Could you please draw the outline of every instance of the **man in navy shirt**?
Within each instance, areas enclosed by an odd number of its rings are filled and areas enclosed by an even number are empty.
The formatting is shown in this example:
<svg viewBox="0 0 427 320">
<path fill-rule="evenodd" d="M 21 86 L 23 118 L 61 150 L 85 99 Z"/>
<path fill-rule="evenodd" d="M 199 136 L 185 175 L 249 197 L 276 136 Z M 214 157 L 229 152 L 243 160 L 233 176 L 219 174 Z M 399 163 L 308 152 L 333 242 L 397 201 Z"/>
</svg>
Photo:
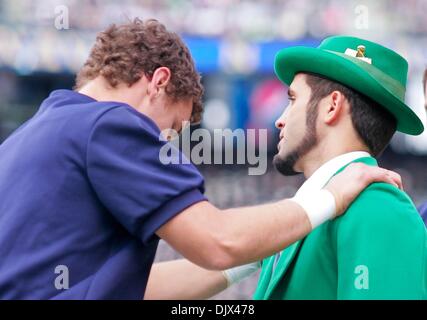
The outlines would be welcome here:
<svg viewBox="0 0 427 320">
<path fill-rule="evenodd" d="M 427 69 L 425 69 L 423 79 L 423 85 L 425 101 L 425 109 L 427 112 Z M 427 202 L 425 202 L 418 208 L 423 219 L 426 225 L 427 225 Z"/>
<path fill-rule="evenodd" d="M 142 299 L 159 240 L 163 239 L 189 260 L 205 269 L 222 270 L 261 259 L 283 249 L 308 233 L 319 224 L 342 213 L 359 192 L 373 181 L 399 182 L 399 177 L 385 170 L 355 165 L 332 180 L 328 187 L 317 194 L 316 206 L 307 205 L 310 201 L 283 200 L 275 203 L 255 207 L 220 210 L 210 204 L 204 196 L 203 178 L 192 164 L 161 164 L 159 152 L 166 142 L 159 138 L 162 130 L 170 128 L 180 131 L 183 120 L 199 121 L 202 109 L 201 100 L 203 89 L 188 50 L 176 34 L 169 32 L 159 22 L 136 20 L 124 25 L 110 27 L 99 35 L 86 63 L 77 75 L 76 91 L 64 90 L 54 91 L 41 105 L 37 113 L 0 145 L 0 299 Z M 346 181 L 358 181 L 351 186 Z"/>
</svg>

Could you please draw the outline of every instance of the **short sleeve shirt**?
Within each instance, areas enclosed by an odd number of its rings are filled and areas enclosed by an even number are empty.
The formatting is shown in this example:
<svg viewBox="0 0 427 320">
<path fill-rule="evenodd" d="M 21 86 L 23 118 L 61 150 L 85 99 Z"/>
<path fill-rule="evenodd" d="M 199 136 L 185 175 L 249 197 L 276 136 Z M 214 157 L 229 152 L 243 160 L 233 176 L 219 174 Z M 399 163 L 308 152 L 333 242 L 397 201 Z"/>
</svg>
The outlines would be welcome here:
<svg viewBox="0 0 427 320">
<path fill-rule="evenodd" d="M 202 176 L 192 164 L 164 164 L 160 161 L 159 152 L 167 143 L 160 138 L 160 130 L 153 121 L 126 104 L 115 102 L 99 102 L 87 96 L 68 90 L 56 90 L 44 101 L 35 115 L 0 145 L 0 299 L 143 299 L 146 284 L 159 240 L 155 233 L 160 227 L 187 207 L 204 199 L 204 182 Z"/>
</svg>

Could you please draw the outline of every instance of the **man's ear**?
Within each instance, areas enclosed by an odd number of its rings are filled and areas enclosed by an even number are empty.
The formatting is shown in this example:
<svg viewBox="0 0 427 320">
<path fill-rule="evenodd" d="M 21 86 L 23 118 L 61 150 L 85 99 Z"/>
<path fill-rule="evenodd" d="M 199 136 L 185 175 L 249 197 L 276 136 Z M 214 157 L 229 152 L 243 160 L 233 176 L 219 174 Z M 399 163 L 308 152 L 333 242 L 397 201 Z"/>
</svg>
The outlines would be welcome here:
<svg viewBox="0 0 427 320">
<path fill-rule="evenodd" d="M 339 91 L 333 91 L 327 98 L 327 103 L 326 110 L 324 114 L 324 122 L 329 125 L 334 125 L 340 118 L 344 113 L 345 106 L 346 102 L 346 99 L 344 95 Z"/>
<path fill-rule="evenodd" d="M 151 78 L 149 88 L 152 92 L 150 93 L 153 93 L 157 95 L 161 90 L 164 90 L 170 81 L 171 75 L 170 69 L 166 67 L 160 67 L 155 70 Z"/>
</svg>

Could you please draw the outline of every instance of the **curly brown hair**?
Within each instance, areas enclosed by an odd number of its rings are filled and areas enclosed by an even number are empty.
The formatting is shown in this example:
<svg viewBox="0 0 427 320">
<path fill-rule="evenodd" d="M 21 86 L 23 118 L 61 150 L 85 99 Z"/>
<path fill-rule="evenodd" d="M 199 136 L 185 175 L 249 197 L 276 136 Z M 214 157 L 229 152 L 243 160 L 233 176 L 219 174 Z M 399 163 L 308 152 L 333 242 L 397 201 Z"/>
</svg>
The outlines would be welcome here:
<svg viewBox="0 0 427 320">
<path fill-rule="evenodd" d="M 124 83 L 130 86 L 136 82 L 144 75 L 150 79 L 157 68 L 166 66 L 171 72 L 171 78 L 165 92 L 175 101 L 188 98 L 193 98 L 193 106 L 191 122 L 199 122 L 203 111 L 202 98 L 204 90 L 201 81 L 201 76 L 196 70 L 194 62 L 188 49 L 179 36 L 175 33 L 168 31 L 165 26 L 156 20 L 152 19 L 144 21 L 137 18 L 127 24 L 110 26 L 104 31 L 98 34 L 94 45 L 86 62 L 77 75 L 75 88 L 80 88 L 88 82 L 102 75 L 114 89 L 118 84 Z"/>
</svg>

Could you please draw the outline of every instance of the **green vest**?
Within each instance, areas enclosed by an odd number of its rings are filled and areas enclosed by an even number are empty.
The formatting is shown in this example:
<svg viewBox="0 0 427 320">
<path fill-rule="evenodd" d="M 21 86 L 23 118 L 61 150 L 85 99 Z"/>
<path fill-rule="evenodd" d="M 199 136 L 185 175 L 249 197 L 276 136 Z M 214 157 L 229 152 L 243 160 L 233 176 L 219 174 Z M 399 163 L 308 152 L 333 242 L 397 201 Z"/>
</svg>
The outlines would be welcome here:
<svg viewBox="0 0 427 320">
<path fill-rule="evenodd" d="M 365 189 L 351 205 L 343 216 L 325 223 L 314 230 L 306 237 L 285 249 L 275 265 L 275 255 L 263 261 L 259 282 L 253 299 L 427 299 L 427 230 L 410 198 L 403 192 L 391 185 L 383 183 L 374 183 Z M 361 158 L 354 161 L 376 166 L 378 162 L 373 158 Z"/>
</svg>

